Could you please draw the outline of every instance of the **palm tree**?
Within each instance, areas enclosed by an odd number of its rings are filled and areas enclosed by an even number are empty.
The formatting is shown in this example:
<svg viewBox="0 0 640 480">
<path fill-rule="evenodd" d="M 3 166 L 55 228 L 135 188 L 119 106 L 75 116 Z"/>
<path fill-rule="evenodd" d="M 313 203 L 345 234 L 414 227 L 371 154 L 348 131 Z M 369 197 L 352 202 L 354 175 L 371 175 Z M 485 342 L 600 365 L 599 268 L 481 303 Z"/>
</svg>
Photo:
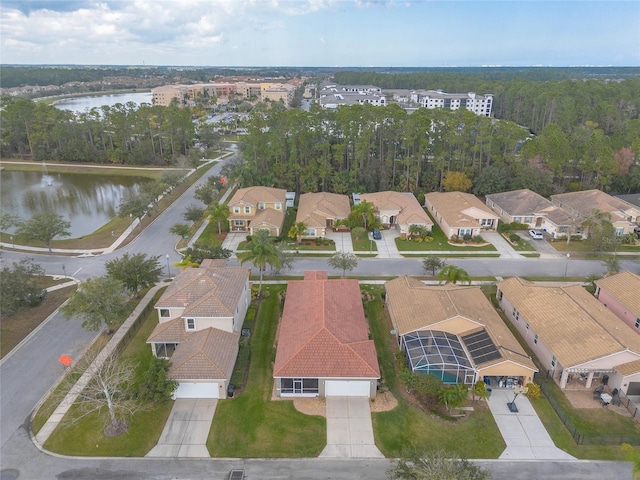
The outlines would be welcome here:
<svg viewBox="0 0 640 480">
<path fill-rule="evenodd" d="M 461 268 L 454 265 L 447 265 L 439 272 L 438 277 L 440 283 L 457 283 L 457 282 L 470 284 L 471 280 L 470 276 L 467 271 Z"/>
<path fill-rule="evenodd" d="M 229 214 L 229 208 L 224 204 L 215 204 L 208 212 L 211 218 L 217 222 L 219 235 L 221 235 L 221 222 L 226 220 Z"/>
<path fill-rule="evenodd" d="M 252 238 L 248 245 L 249 249 L 236 255 L 241 265 L 248 261 L 259 268 L 260 276 L 258 296 L 260 296 L 264 272 L 267 265 L 274 267 L 280 267 L 280 259 L 277 250 L 270 237 L 268 230 L 259 230 Z"/>
<path fill-rule="evenodd" d="M 288 236 L 291 238 L 295 238 L 297 244 L 299 244 L 302 236 L 307 232 L 307 226 L 304 222 L 300 221 L 294 224 L 288 232 Z"/>
</svg>

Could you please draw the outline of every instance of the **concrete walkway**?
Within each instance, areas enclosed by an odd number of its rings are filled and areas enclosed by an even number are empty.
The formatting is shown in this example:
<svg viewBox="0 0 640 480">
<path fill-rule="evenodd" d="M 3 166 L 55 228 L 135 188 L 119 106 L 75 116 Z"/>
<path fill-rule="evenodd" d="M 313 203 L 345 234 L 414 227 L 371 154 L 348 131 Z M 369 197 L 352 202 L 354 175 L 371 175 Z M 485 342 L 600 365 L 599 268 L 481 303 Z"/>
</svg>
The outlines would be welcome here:
<svg viewBox="0 0 640 480">
<path fill-rule="evenodd" d="M 373 240 L 376 244 L 378 251 L 377 258 L 403 258 L 398 250 L 396 245 L 395 240 L 398 236 L 398 230 L 392 229 L 394 230 L 381 230 L 382 240 Z"/>
<path fill-rule="evenodd" d="M 570 454 L 556 447 L 527 397 L 522 394 L 518 395 L 515 403 L 519 412 L 515 413 L 509 410 L 507 403 L 513 401 L 515 393 L 513 389 L 501 389 L 493 388 L 488 403 L 489 407 L 507 447 L 500 456 L 500 460 L 529 460 L 533 459 L 564 460 L 576 460 Z"/>
<path fill-rule="evenodd" d="M 210 457 L 206 443 L 218 401 L 217 399 L 176 399 L 157 445 L 148 453 L 145 457 L 179 457 L 206 458 Z"/>
<path fill-rule="evenodd" d="M 329 229 L 324 236 L 329 239 L 334 241 L 336 248 L 336 252 L 340 251 L 350 253 L 354 253 L 353 245 L 351 236 L 350 232 L 335 232 Z"/>
<path fill-rule="evenodd" d="M 362 458 L 385 458 L 375 445 L 370 411 L 369 398 L 365 397 L 326 397 L 327 445 L 318 457 Z"/>
<path fill-rule="evenodd" d="M 487 231 L 482 233 L 482 237 L 493 245 L 496 249 L 500 255 L 500 258 L 523 258 L 502 236 L 499 232 Z"/>
<path fill-rule="evenodd" d="M 248 232 L 237 232 L 233 233 L 229 232 L 226 236 L 221 246 L 224 248 L 229 250 L 233 252 L 230 258 L 236 258 L 236 252 L 240 243 L 246 239 Z"/>
</svg>

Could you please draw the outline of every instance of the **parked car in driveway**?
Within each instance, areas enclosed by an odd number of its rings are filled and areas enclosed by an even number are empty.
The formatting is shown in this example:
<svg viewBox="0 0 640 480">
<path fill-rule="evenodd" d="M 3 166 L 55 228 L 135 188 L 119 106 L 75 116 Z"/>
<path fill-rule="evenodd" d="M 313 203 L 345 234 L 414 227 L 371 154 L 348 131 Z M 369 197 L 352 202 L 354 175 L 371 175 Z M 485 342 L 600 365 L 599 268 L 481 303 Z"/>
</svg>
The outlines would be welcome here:
<svg viewBox="0 0 640 480">
<path fill-rule="evenodd" d="M 542 239 L 544 238 L 542 233 L 536 230 L 529 230 L 529 235 L 534 239 Z"/>
<path fill-rule="evenodd" d="M 372 235 L 374 240 L 381 240 L 382 238 L 380 230 L 378 228 L 374 228 L 372 231 Z"/>
</svg>

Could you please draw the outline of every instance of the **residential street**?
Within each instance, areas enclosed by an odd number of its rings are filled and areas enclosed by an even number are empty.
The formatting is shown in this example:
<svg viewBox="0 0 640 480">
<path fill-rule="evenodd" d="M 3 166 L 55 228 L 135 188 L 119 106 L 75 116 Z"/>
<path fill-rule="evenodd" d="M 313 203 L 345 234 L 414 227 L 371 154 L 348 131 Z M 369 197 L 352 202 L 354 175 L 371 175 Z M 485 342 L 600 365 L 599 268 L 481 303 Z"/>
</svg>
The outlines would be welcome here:
<svg viewBox="0 0 640 480">
<path fill-rule="evenodd" d="M 54 456 L 39 451 L 30 440 L 27 429 L 29 416 L 40 400 L 62 375 L 63 370 L 57 359 L 64 353 L 76 359 L 96 334 L 82 329 L 79 321 L 65 321 L 60 314 L 55 314 L 18 349 L 0 362 L 0 451 L 1 465 L 0 480 L 17 478 L 9 469 L 19 470 L 19 479 L 123 479 L 224 478 L 231 468 L 245 468 L 248 478 L 303 478 L 307 479 L 350 478 L 384 479 L 388 461 L 371 459 L 363 460 L 317 459 L 297 460 L 199 460 L 133 459 L 71 459 Z M 27 254 L 3 251 L 0 262 L 6 264 L 24 257 L 31 257 L 50 274 L 60 275 L 64 271 L 80 280 L 103 275 L 105 261 L 119 256 L 126 252 L 161 256 L 161 263 L 165 265 L 165 255 L 169 254 L 171 264 L 180 258 L 174 249 L 175 237 L 169 233 L 169 226 L 182 221 L 182 214 L 190 203 L 199 203 L 193 197 L 193 190 L 210 175 L 218 175 L 225 160 L 213 168 L 127 246 L 108 255 L 84 258 Z M 475 258 L 446 259 L 448 263 L 462 267 L 473 277 L 499 277 L 517 275 L 544 277 L 585 277 L 591 274 L 602 274 L 605 268 L 602 262 L 591 260 L 516 258 Z M 630 478 L 630 465 L 619 462 L 507 462 L 491 461 L 482 463 L 491 469 L 496 479 L 518 478 L 523 479 L 553 478 L 572 479 Z M 392 258 L 386 259 L 362 258 L 350 274 L 366 278 L 403 275 L 424 275 L 422 259 Z M 309 269 L 328 269 L 326 258 L 299 258 L 291 274 L 298 275 Z M 621 260 L 621 268 L 640 273 L 640 263 L 636 260 Z M 237 264 L 236 259 L 230 259 L 229 265 Z M 341 272 L 329 271 L 334 276 Z"/>
</svg>

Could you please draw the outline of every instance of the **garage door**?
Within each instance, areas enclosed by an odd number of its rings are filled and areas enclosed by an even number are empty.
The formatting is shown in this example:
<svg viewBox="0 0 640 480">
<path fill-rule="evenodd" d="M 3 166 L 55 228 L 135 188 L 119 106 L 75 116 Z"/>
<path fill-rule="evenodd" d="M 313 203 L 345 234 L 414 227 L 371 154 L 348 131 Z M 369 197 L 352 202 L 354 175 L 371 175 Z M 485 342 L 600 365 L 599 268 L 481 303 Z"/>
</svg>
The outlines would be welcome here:
<svg viewBox="0 0 640 480">
<path fill-rule="evenodd" d="M 370 381 L 334 381 L 325 381 L 325 396 L 357 396 L 359 397 L 364 396 L 368 397 L 370 393 Z"/>
<path fill-rule="evenodd" d="M 219 383 L 195 383 L 181 382 L 176 390 L 174 394 L 174 398 L 219 398 Z"/>
</svg>

